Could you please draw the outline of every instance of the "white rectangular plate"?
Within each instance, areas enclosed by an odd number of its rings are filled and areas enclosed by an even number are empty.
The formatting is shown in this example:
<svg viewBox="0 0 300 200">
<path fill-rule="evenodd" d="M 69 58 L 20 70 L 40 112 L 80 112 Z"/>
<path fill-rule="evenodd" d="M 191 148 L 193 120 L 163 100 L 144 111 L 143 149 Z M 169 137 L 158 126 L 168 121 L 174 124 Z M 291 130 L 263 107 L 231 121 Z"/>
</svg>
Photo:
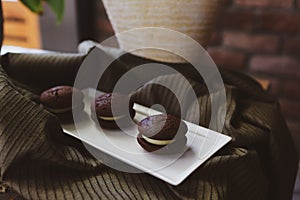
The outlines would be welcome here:
<svg viewBox="0 0 300 200">
<path fill-rule="evenodd" d="M 85 108 L 86 118 L 75 124 L 62 124 L 63 128 L 66 133 L 76 138 L 100 151 L 133 167 L 156 177 L 173 185 L 178 185 L 184 180 L 195 170 L 221 148 L 231 140 L 231 138 L 227 136 L 200 126 L 187 122 L 188 130 L 186 135 L 188 140 L 187 143 L 188 150 L 183 153 L 183 155 L 176 154 L 168 155 L 160 155 L 147 152 L 138 145 L 136 138 L 138 131 L 136 126 L 126 129 L 125 132 L 118 130 L 106 130 L 99 128 L 91 118 L 90 106 L 96 90 L 88 89 L 84 90 L 85 98 Z M 137 111 L 134 120 L 139 121 L 150 115 L 159 114 L 159 112 L 137 104 L 135 104 L 133 108 Z M 102 93 L 96 92 L 97 96 Z"/>
</svg>

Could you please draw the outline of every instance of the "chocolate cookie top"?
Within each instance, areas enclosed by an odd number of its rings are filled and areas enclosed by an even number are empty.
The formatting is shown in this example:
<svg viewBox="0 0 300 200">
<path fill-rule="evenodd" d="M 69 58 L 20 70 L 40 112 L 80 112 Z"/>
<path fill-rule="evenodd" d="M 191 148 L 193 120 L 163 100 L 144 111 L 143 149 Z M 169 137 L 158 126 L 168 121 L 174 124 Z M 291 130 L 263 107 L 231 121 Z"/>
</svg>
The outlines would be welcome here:
<svg viewBox="0 0 300 200">
<path fill-rule="evenodd" d="M 40 96 L 40 101 L 44 106 L 55 109 L 61 109 L 69 107 L 72 107 L 72 97 L 74 93 L 74 96 L 75 104 L 82 104 L 84 95 L 81 91 L 73 87 L 69 86 L 58 86 L 54 87 L 44 91 Z"/>
<path fill-rule="evenodd" d="M 92 107 L 94 107 L 95 111 L 98 116 L 109 117 L 113 117 L 120 116 L 128 113 L 128 109 L 132 110 L 133 108 L 133 102 L 129 102 L 129 96 L 118 93 L 109 93 L 100 96 L 96 98 L 94 104 L 92 104 Z"/>
<path fill-rule="evenodd" d="M 150 116 L 144 119 L 138 123 L 138 129 L 141 134 L 149 138 L 159 140 L 170 140 L 174 138 L 175 136 L 177 137 L 181 137 L 185 135 L 187 131 L 187 125 L 181 120 L 172 115 L 168 114 L 159 114 L 161 115 L 156 115 Z"/>
</svg>

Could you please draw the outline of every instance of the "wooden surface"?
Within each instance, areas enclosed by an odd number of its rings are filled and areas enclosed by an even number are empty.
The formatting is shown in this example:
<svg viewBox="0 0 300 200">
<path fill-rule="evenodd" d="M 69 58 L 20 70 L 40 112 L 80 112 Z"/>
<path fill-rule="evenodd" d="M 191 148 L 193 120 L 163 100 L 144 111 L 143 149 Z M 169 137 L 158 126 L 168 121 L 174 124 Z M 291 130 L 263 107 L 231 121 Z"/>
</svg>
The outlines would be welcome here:
<svg viewBox="0 0 300 200">
<path fill-rule="evenodd" d="M 3 45 L 11 45 L 24 47 L 35 48 L 41 48 L 41 42 L 38 15 L 33 13 L 21 3 L 18 1 L 2 1 L 3 8 L 4 22 L 4 38 Z"/>
</svg>

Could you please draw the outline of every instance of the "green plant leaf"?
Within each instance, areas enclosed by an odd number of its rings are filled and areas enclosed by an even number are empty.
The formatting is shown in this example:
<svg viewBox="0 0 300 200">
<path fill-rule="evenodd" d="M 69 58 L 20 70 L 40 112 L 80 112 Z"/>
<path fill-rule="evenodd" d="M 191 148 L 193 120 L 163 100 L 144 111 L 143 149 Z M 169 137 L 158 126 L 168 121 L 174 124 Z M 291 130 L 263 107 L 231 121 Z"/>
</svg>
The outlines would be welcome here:
<svg viewBox="0 0 300 200">
<path fill-rule="evenodd" d="M 20 0 L 25 6 L 29 8 L 32 12 L 40 14 L 43 12 L 43 2 L 45 1 L 56 15 L 57 22 L 59 23 L 62 21 L 64 14 L 65 6 L 64 1 L 66 0 Z"/>
<path fill-rule="evenodd" d="M 55 14 L 57 19 L 57 22 L 60 23 L 62 21 L 64 14 L 65 7 L 64 0 L 45 0 L 48 4 L 52 10 Z M 35 1 L 37 0 L 33 0 Z"/>
<path fill-rule="evenodd" d="M 42 0 L 20 0 L 23 4 L 31 10 L 31 11 L 39 14 L 43 12 L 43 9 Z"/>
</svg>

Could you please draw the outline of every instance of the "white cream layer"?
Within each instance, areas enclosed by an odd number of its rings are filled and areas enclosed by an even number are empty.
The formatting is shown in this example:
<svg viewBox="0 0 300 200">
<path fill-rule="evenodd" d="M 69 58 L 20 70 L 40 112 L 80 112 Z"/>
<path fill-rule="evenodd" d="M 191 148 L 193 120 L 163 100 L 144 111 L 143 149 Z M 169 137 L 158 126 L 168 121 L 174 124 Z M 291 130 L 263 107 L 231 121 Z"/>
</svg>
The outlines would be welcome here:
<svg viewBox="0 0 300 200">
<path fill-rule="evenodd" d="M 46 107 L 47 110 L 53 113 L 54 113 L 58 114 L 67 112 L 72 110 L 72 107 L 65 108 L 61 109 L 57 109 Z"/>
<path fill-rule="evenodd" d="M 97 117 L 103 120 L 112 121 L 114 121 L 122 118 L 126 116 L 124 115 L 123 115 L 115 117 L 108 117 L 100 116 L 98 115 Z"/>
<path fill-rule="evenodd" d="M 155 145 L 159 145 L 164 146 L 162 145 L 167 145 L 174 142 L 176 140 L 157 140 L 149 138 L 143 135 L 142 134 L 142 138 L 146 140 L 147 142 Z"/>
</svg>

